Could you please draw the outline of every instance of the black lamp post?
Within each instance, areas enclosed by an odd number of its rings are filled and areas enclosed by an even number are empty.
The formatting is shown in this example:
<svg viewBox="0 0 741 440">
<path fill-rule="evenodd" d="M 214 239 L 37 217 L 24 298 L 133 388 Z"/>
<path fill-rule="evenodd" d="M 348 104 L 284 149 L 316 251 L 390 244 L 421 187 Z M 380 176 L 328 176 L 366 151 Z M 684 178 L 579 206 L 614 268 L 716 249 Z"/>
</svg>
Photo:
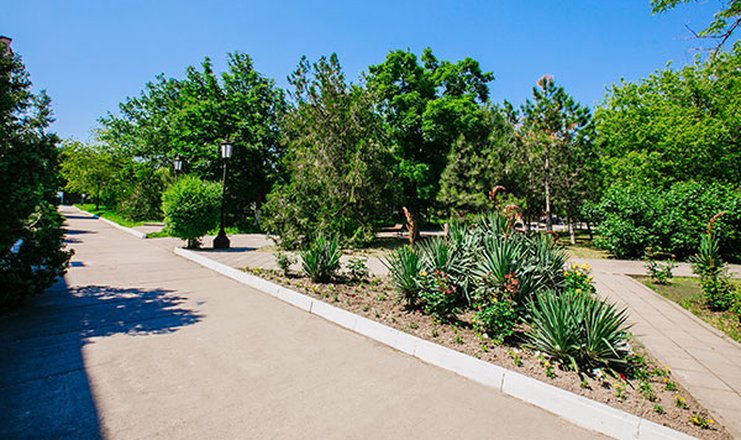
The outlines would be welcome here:
<svg viewBox="0 0 741 440">
<path fill-rule="evenodd" d="M 174 171 L 176 178 L 181 171 L 182 171 L 183 161 L 180 155 L 178 153 L 175 158 L 173 162 Z"/>
<path fill-rule="evenodd" d="M 224 200 L 226 184 L 227 168 L 227 162 L 232 154 L 232 145 L 227 138 L 220 145 L 220 153 L 223 165 L 222 185 L 221 206 L 220 230 L 213 242 L 213 248 L 218 249 L 226 249 L 230 247 L 230 241 L 225 232 L 225 209 Z"/>
</svg>

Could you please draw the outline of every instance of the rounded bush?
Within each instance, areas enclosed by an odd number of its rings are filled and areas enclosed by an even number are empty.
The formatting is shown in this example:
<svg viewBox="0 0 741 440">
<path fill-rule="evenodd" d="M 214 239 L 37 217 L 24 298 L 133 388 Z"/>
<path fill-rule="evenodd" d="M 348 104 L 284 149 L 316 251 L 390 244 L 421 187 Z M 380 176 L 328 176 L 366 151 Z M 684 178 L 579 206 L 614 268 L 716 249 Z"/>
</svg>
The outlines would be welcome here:
<svg viewBox="0 0 741 440">
<path fill-rule="evenodd" d="M 217 183 L 207 182 L 193 176 L 185 176 L 169 187 L 162 196 L 162 207 L 165 218 L 165 228 L 168 233 L 187 241 L 187 247 L 194 248 L 200 247 L 200 238 L 216 227 L 219 221 L 221 186 Z"/>
</svg>

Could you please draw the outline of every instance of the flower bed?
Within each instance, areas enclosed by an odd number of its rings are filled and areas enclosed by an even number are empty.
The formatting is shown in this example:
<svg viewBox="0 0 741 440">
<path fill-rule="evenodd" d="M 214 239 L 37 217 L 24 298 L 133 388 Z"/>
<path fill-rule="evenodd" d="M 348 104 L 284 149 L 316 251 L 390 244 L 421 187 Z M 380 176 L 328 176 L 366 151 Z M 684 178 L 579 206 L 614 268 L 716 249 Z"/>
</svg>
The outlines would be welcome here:
<svg viewBox="0 0 741 440">
<path fill-rule="evenodd" d="M 360 281 L 336 276 L 330 284 L 314 283 L 308 278 L 291 273 L 287 275 L 279 271 L 244 268 L 250 273 L 327 302 L 341 308 L 416 336 L 529 376 L 564 389 L 700 438 L 719 439 L 732 438 L 687 391 L 674 380 L 668 368 L 659 366 L 635 340 L 631 339 L 632 351 L 629 361 L 634 367 L 632 376 L 612 375 L 603 369 L 580 373 L 522 345 L 523 327 L 516 328 L 512 337 L 499 344 L 475 329 L 473 311 L 463 312 L 448 322 L 423 313 L 421 309 L 409 309 L 400 302 L 388 280 L 379 277 Z"/>
</svg>

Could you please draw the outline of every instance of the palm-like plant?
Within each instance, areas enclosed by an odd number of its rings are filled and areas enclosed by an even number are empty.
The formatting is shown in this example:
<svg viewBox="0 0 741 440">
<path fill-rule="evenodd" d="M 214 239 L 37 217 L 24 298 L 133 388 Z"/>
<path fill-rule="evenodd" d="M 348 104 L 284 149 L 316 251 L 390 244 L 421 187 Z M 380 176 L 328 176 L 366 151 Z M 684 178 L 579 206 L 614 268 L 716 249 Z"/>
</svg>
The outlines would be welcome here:
<svg viewBox="0 0 741 440">
<path fill-rule="evenodd" d="M 420 257 L 411 246 L 403 246 L 390 254 L 384 262 L 384 264 L 389 270 L 389 274 L 393 287 L 407 306 L 413 306 L 417 301 L 419 289 L 417 282 L 417 278 L 422 267 Z"/>
<path fill-rule="evenodd" d="M 312 281 L 324 283 L 330 281 L 340 267 L 340 252 L 337 238 L 328 239 L 321 234 L 309 248 L 301 253 L 302 264 L 302 268 L 305 274 L 310 277 Z"/>
<path fill-rule="evenodd" d="M 627 366 L 626 358 L 629 353 L 627 346 L 628 330 L 626 309 L 618 310 L 615 305 L 589 294 L 570 292 L 558 295 L 549 290 L 537 294 L 537 300 L 530 303 L 530 327 L 526 335 L 528 345 L 533 349 L 544 353 L 574 367 L 605 367 L 615 370 L 623 369 Z"/>
</svg>

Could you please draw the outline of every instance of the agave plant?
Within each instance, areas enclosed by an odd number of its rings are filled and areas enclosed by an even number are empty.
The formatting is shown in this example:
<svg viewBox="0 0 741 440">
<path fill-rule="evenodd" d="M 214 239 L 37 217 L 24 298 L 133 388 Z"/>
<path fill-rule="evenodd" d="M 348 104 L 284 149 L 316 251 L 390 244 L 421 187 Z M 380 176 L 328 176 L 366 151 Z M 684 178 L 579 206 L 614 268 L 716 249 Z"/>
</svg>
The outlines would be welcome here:
<svg viewBox="0 0 741 440">
<path fill-rule="evenodd" d="M 485 302 L 507 290 L 514 278 L 518 284 L 522 281 L 521 276 L 525 273 L 521 264 L 525 262 L 523 242 L 496 235 L 488 235 L 483 240 L 483 245 L 477 266 L 473 269 L 473 273 L 475 277 L 476 291 L 476 297 Z"/>
<path fill-rule="evenodd" d="M 533 289 L 538 290 L 546 288 L 560 290 L 564 284 L 564 268 L 568 259 L 565 250 L 560 246 L 554 243 L 552 239 L 545 235 L 540 234 L 533 237 L 527 238 L 527 251 L 531 276 L 535 285 Z"/>
<path fill-rule="evenodd" d="M 623 370 L 627 365 L 626 358 L 629 353 L 627 342 L 629 336 L 626 309 L 618 310 L 615 305 L 589 294 L 570 292 L 558 295 L 551 291 L 544 291 L 536 295 L 538 300 L 530 302 L 530 327 L 526 334 L 527 345 L 534 350 L 537 350 L 576 368 L 604 367 L 615 370 Z"/>
<path fill-rule="evenodd" d="M 697 253 L 689 258 L 694 273 L 701 277 L 713 277 L 723 272 L 725 268 L 725 264 L 720 256 L 719 244 L 717 238 L 710 233 L 702 236 Z"/>
<path fill-rule="evenodd" d="M 384 264 L 389 270 L 389 275 L 394 289 L 407 306 L 412 306 L 416 304 L 418 297 L 419 287 L 417 283 L 417 277 L 422 268 L 419 256 L 411 246 L 404 246 L 392 252 L 384 262 Z"/>
<path fill-rule="evenodd" d="M 456 291 L 461 295 L 460 299 L 464 299 L 470 302 L 469 289 L 472 271 L 474 267 L 476 244 L 472 235 L 462 236 L 460 242 L 456 243 L 437 237 L 422 242 L 419 247 L 419 251 L 422 267 L 426 272 L 431 273 L 437 271 L 446 274 L 448 282 L 456 287 Z"/>
<path fill-rule="evenodd" d="M 341 254 L 339 248 L 337 238 L 328 239 L 321 234 L 309 248 L 301 253 L 302 264 L 302 268 L 305 274 L 310 277 L 312 281 L 324 283 L 330 281 L 340 267 L 340 258 Z"/>
<path fill-rule="evenodd" d="M 497 211 L 492 211 L 478 218 L 477 225 L 485 235 L 501 237 L 509 234 L 511 230 L 511 221 Z"/>
</svg>

